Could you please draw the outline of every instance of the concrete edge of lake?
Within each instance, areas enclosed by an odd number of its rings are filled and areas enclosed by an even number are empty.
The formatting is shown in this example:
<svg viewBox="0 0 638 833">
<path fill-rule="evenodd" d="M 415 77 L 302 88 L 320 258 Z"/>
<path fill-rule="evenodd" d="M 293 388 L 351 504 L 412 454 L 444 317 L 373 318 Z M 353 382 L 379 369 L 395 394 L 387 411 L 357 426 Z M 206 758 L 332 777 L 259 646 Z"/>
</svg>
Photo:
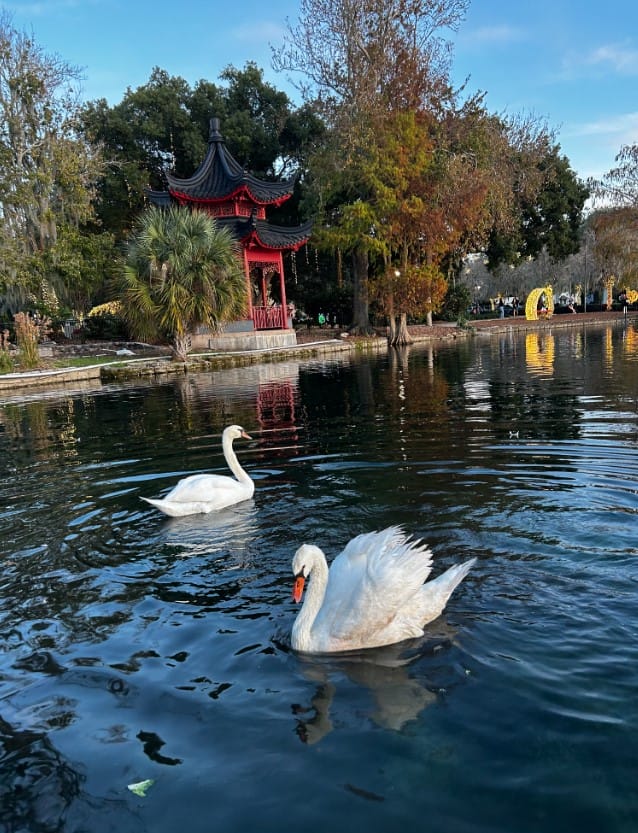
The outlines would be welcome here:
<svg viewBox="0 0 638 833">
<path fill-rule="evenodd" d="M 82 381 L 98 381 L 111 383 L 139 378 L 160 378 L 188 373 L 246 366 L 260 362 L 276 362 L 293 358 L 304 359 L 333 354 L 387 350 L 387 336 L 380 332 L 370 336 L 353 336 L 317 328 L 298 333 L 298 345 L 279 348 L 218 353 L 212 352 L 192 354 L 186 362 L 175 362 L 168 356 L 114 358 L 113 362 L 75 367 L 24 371 L 0 375 L 0 391 L 7 392 L 21 389 L 48 386 L 65 386 Z M 524 316 L 476 320 L 461 326 L 454 322 L 437 322 L 431 327 L 423 325 L 409 326 L 408 331 L 414 342 L 452 341 L 477 336 L 530 331 L 547 331 L 558 328 L 608 324 L 619 325 L 638 321 L 638 312 L 632 311 L 627 314 L 616 312 L 579 313 L 574 315 L 554 315 L 544 320 L 527 320 Z"/>
</svg>

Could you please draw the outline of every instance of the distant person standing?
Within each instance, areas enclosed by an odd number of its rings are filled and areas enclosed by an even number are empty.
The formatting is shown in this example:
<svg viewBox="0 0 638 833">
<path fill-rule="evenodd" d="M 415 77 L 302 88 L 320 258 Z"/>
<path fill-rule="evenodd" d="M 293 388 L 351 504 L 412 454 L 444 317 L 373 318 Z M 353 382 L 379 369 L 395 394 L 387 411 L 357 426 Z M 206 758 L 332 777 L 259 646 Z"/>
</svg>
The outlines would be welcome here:
<svg viewBox="0 0 638 833">
<path fill-rule="evenodd" d="M 502 296 L 498 302 L 498 306 L 499 316 L 500 318 L 504 318 L 505 314 L 505 307 Z"/>
<path fill-rule="evenodd" d="M 627 315 L 628 307 L 628 298 L 626 290 L 619 295 L 619 300 L 622 306 L 624 315 Z"/>
</svg>

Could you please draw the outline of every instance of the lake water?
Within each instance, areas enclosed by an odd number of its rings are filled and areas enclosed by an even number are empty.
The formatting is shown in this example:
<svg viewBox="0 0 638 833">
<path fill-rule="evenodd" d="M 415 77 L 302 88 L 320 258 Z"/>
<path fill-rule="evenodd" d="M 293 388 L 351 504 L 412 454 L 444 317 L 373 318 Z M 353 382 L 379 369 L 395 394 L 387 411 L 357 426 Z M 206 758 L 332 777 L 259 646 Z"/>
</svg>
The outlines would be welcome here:
<svg viewBox="0 0 638 833">
<path fill-rule="evenodd" d="M 480 335 L 457 344 L 415 345 L 407 351 L 265 365 L 142 384 L 5 397 L 0 402 L 0 831 L 35 833 L 305 831 L 472 833 L 634 833 L 638 827 L 638 457 L 638 329 L 630 323 L 513 335 Z M 292 555 L 301 542 L 318 542 L 332 559 L 353 535 L 395 524 L 428 542 L 436 555 L 434 573 L 475 555 L 478 562 L 421 641 L 352 656 L 307 658 L 290 649 Z M 226 473 L 219 436 L 227 423 L 241 423 L 254 440 L 235 444 L 239 459 L 257 483 L 253 500 L 214 515 L 168 519 L 139 499 L 165 493 L 182 475 L 206 471 Z M 149 779 L 145 796 L 128 788 Z"/>
</svg>

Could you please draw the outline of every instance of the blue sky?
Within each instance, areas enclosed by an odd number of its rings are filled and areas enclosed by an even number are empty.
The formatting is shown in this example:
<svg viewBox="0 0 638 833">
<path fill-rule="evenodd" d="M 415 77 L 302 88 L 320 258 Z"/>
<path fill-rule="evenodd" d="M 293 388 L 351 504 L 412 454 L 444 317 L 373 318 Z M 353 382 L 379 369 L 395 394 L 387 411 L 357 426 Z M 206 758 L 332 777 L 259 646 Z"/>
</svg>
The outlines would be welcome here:
<svg viewBox="0 0 638 833">
<path fill-rule="evenodd" d="M 600 176 L 613 167 L 620 146 L 638 141 L 638 4 L 635 0 L 533 0 L 473 0 L 460 30 L 451 37 L 454 46 L 453 79 L 458 83 L 469 77 L 468 91 L 482 90 L 487 93 L 486 104 L 490 112 L 531 114 L 545 120 L 556 132 L 560 148 L 579 177 Z M 240 68 L 252 60 L 264 70 L 265 78 L 279 88 L 292 92 L 285 78 L 270 69 L 271 45 L 281 44 L 287 18 L 296 22 L 298 0 L 244 0 L 240 4 L 222 0 L 16 0 L 2 4 L 17 28 L 32 32 L 38 45 L 84 71 L 84 99 L 106 98 L 111 105 L 120 102 L 128 87 L 135 88 L 146 83 L 155 65 L 194 84 L 202 78 L 218 83 L 220 70 L 230 64 Z"/>
</svg>

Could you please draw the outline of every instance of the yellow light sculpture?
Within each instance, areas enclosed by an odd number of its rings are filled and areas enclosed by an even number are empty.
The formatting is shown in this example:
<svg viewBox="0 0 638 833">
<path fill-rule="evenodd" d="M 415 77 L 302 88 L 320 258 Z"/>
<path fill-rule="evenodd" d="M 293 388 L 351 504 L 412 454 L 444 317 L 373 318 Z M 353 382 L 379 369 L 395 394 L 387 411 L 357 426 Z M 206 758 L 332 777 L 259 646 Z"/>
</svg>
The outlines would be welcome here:
<svg viewBox="0 0 638 833">
<path fill-rule="evenodd" d="M 604 279 L 603 284 L 607 294 L 606 297 L 606 306 L 607 310 L 611 310 L 613 299 L 612 290 L 615 283 L 615 278 L 612 274 Z"/>
<path fill-rule="evenodd" d="M 541 295 L 545 294 L 547 305 L 547 317 L 552 315 L 554 306 L 553 297 L 553 293 L 552 286 L 548 286 L 534 289 L 528 295 L 525 308 L 526 320 L 538 320 L 538 314 L 537 305 Z"/>
</svg>

